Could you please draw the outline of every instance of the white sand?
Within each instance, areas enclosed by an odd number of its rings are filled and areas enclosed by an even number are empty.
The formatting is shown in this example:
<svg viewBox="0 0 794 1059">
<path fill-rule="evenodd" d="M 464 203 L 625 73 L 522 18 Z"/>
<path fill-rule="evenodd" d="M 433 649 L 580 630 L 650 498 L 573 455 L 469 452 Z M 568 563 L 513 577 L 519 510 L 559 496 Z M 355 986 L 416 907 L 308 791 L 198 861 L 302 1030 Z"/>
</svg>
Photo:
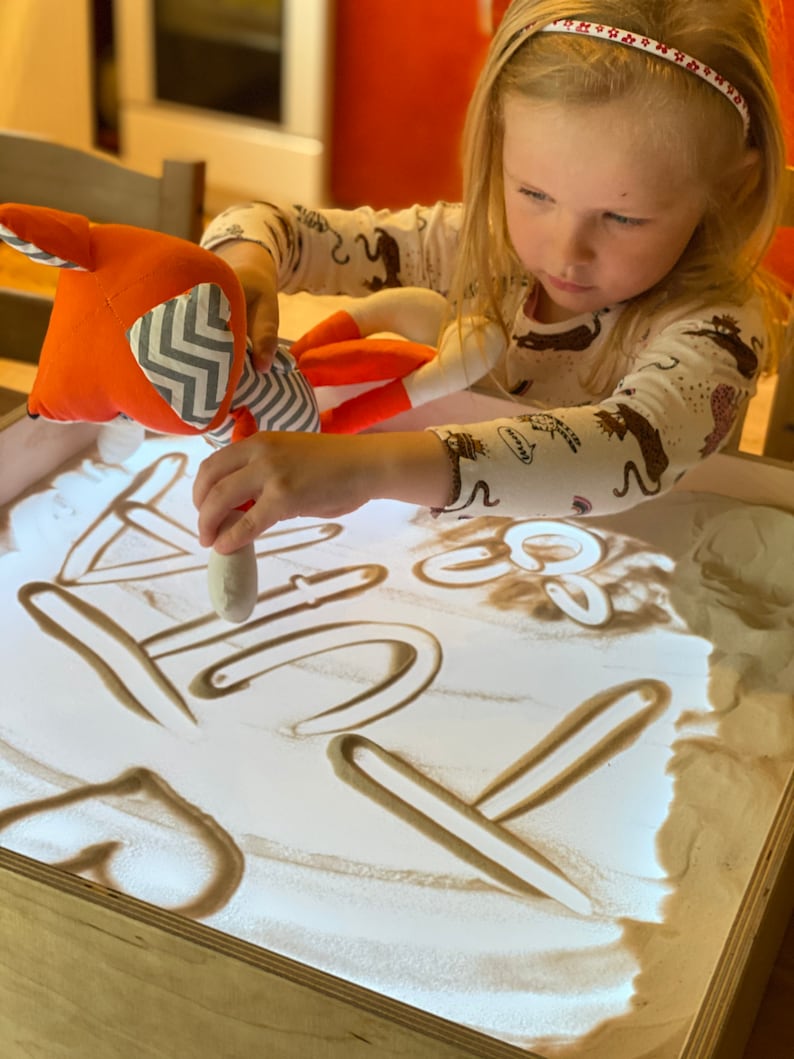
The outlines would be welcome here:
<svg viewBox="0 0 794 1059">
<path fill-rule="evenodd" d="M 0 726 L 0 843 L 204 921 L 214 927 L 548 1057 L 676 1056 L 727 935 L 794 758 L 794 703 L 791 696 L 794 517 L 714 497 L 678 494 L 614 518 L 560 525 L 478 519 L 444 530 L 423 512 L 381 501 L 329 525 L 300 519 L 262 538 L 257 547 L 260 597 L 249 621 L 232 627 L 215 616 L 207 598 L 206 554 L 196 544 L 189 484 L 205 448 L 200 441 L 148 440 L 123 469 L 84 462 L 7 511 L 0 578 L 6 608 L 0 650 L 4 687 Z"/>
</svg>

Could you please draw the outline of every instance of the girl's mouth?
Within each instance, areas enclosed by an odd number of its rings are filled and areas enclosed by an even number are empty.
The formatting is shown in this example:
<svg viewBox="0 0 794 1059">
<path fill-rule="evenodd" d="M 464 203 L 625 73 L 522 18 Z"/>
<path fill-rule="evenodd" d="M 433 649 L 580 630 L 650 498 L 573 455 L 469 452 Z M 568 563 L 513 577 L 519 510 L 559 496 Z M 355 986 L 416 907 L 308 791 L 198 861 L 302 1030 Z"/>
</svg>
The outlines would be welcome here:
<svg viewBox="0 0 794 1059">
<path fill-rule="evenodd" d="M 592 286 L 581 285 L 549 275 L 547 277 L 549 283 L 556 289 L 568 293 L 582 293 L 591 290 Z"/>
</svg>

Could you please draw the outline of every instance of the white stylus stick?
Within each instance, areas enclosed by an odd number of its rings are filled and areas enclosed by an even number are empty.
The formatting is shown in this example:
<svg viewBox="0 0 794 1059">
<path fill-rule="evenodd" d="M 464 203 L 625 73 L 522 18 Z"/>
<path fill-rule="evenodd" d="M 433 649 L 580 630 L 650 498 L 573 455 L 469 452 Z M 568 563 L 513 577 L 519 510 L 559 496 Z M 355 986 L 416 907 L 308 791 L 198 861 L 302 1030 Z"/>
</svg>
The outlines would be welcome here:
<svg viewBox="0 0 794 1059">
<path fill-rule="evenodd" d="M 394 754 L 358 734 L 343 734 L 331 740 L 328 751 L 336 772 L 346 782 L 364 793 L 502 886 L 519 893 L 541 892 L 580 915 L 591 915 L 593 910 L 591 900 L 545 857 L 530 846 Z"/>
<path fill-rule="evenodd" d="M 214 549 L 210 550 L 207 565 L 208 587 L 209 597 L 216 614 L 225 621 L 237 624 L 245 622 L 253 612 L 258 596 L 258 571 L 254 543 L 249 543 L 230 554 L 220 554 Z"/>
</svg>

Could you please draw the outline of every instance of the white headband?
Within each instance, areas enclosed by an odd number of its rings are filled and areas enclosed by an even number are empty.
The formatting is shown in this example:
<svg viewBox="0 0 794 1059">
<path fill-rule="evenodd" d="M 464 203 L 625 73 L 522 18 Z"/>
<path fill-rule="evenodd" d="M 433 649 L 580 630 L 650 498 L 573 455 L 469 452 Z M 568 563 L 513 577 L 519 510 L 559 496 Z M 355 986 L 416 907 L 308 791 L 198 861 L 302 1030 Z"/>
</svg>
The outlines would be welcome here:
<svg viewBox="0 0 794 1059">
<path fill-rule="evenodd" d="M 571 33 L 596 37 L 643 51 L 675 64 L 699 77 L 725 96 L 739 111 L 744 125 L 745 135 L 749 132 L 750 114 L 746 101 L 736 88 L 715 71 L 705 64 L 676 48 L 671 47 L 646 36 L 596 22 L 589 22 L 570 18 L 556 20 L 540 28 L 537 32 Z M 525 28 L 524 33 L 532 28 L 531 24 Z"/>
</svg>

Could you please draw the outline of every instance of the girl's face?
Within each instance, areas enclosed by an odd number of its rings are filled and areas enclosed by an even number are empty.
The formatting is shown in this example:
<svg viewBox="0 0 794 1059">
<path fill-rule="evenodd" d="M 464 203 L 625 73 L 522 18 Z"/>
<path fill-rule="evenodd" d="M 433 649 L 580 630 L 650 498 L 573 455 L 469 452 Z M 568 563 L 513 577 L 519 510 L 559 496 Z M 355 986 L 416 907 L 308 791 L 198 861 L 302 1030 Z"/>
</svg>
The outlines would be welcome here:
<svg viewBox="0 0 794 1059">
<path fill-rule="evenodd" d="M 665 138 L 646 126 L 655 117 L 624 100 L 594 105 L 535 102 L 509 95 L 504 104 L 503 176 L 507 227 L 514 248 L 524 267 L 539 282 L 538 318 L 551 323 L 631 299 L 660 282 L 677 262 L 703 216 L 708 189 L 676 150 L 660 146 Z"/>
</svg>

